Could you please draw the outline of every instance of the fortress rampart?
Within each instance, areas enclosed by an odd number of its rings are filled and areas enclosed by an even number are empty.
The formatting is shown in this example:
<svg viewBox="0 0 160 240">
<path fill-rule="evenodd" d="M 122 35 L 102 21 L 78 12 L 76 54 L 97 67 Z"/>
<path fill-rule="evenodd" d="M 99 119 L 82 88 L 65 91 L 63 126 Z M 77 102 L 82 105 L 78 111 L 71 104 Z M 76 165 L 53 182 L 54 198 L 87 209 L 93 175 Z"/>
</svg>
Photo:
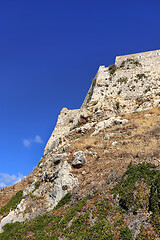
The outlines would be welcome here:
<svg viewBox="0 0 160 240">
<path fill-rule="evenodd" d="M 134 59 L 139 61 L 142 65 L 142 67 L 147 69 L 148 70 L 159 69 L 160 67 L 160 50 L 154 50 L 156 51 L 151 51 L 138 53 L 134 54 L 118 56 L 116 57 L 115 64 L 118 66 L 120 66 L 122 62 L 127 60 L 128 59 Z"/>
<path fill-rule="evenodd" d="M 118 111 L 122 113 L 129 112 L 138 111 L 142 111 L 153 107 L 157 107 L 160 103 L 160 49 L 155 51 L 151 51 L 121 56 L 117 56 L 114 65 L 108 67 L 100 66 L 89 90 L 83 103 L 81 108 L 76 110 L 70 110 L 63 108 L 58 118 L 57 124 L 46 146 L 46 150 L 54 149 L 59 143 L 61 138 L 68 134 L 69 134 L 70 130 L 74 128 L 85 111 L 89 111 L 93 118 L 96 122 L 96 114 L 104 119 L 115 115 L 117 110 L 116 109 L 116 103 L 119 107 Z M 142 100 L 139 102 L 138 98 Z"/>
</svg>

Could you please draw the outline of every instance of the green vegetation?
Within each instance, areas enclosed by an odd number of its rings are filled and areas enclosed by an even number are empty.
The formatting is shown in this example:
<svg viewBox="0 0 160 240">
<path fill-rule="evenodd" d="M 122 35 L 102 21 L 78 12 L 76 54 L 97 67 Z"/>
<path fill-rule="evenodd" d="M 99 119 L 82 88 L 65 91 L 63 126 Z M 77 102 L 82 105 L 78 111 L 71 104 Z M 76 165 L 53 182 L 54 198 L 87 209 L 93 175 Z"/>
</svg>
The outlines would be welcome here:
<svg viewBox="0 0 160 240">
<path fill-rule="evenodd" d="M 138 83 L 138 79 L 134 79 L 134 82 Z"/>
<path fill-rule="evenodd" d="M 144 74 L 137 74 L 136 76 L 139 80 L 143 78 L 146 78 L 146 75 Z"/>
<path fill-rule="evenodd" d="M 118 102 L 117 101 L 115 105 L 117 110 L 120 108 L 120 103 Z"/>
<path fill-rule="evenodd" d="M 98 102 L 99 101 L 95 101 L 93 104 L 94 107 Z"/>
<path fill-rule="evenodd" d="M 148 234 L 146 230 L 143 226 L 144 225 L 141 225 L 140 230 L 140 232 L 136 238 L 136 240 L 155 240 L 155 237 L 154 232 L 150 231 Z"/>
<path fill-rule="evenodd" d="M 128 211 L 138 215 L 138 210 L 142 209 L 144 213 L 152 212 L 150 220 L 150 226 L 148 230 L 142 226 L 136 240 L 147 239 L 155 239 L 155 235 L 160 231 L 160 171 L 153 164 L 145 163 L 134 165 L 130 163 L 127 170 L 122 177 L 121 181 L 115 185 L 113 189 L 108 189 L 102 192 L 97 192 L 92 195 L 89 195 L 83 199 L 75 203 L 71 203 L 71 193 L 67 193 L 61 200 L 55 208 L 50 212 L 24 223 L 19 223 L 17 222 L 4 225 L 4 232 L 0 234 L 0 240 L 12 240 L 10 239 L 18 240 L 31 239 L 40 240 L 49 240 L 53 239 L 57 240 L 61 238 L 69 240 L 71 239 L 80 240 L 96 239 L 109 240 L 133 240 L 132 235 L 126 224 L 126 219 Z M 113 198 L 113 196 L 119 201 L 119 205 L 117 205 Z"/>
<path fill-rule="evenodd" d="M 68 224 L 73 218 L 76 214 L 76 213 L 81 211 L 82 207 L 86 204 L 87 200 L 89 200 L 91 198 L 90 195 L 88 196 L 82 200 L 74 204 L 74 206 L 70 208 L 66 211 L 66 215 L 65 217 L 61 222 L 62 227 L 67 227 Z"/>
<path fill-rule="evenodd" d="M 105 198 L 95 203 L 94 218 L 97 218 L 94 224 L 90 224 L 90 212 L 91 210 L 90 205 L 93 198 L 98 196 L 97 192 L 91 196 L 90 195 L 86 197 L 82 200 L 76 203 L 70 207 L 65 211 L 63 215 L 61 213 L 57 213 L 57 209 L 63 209 L 63 205 L 70 200 L 71 195 L 69 194 L 66 195 L 61 202 L 58 207 L 53 210 L 52 213 L 47 213 L 42 216 L 37 217 L 25 223 L 19 223 L 17 222 L 4 225 L 4 232 L 0 234 L 0 240 L 9 240 L 13 239 L 22 240 L 24 239 L 47 240 L 63 238 L 68 239 L 82 240 L 95 239 L 110 239 L 114 240 L 119 235 L 124 224 L 124 220 L 119 215 L 120 211 L 118 206 L 114 206 L 109 204 L 108 200 Z M 113 214 L 118 214 L 116 218 L 114 223 L 110 223 L 107 219 L 107 217 L 110 212 L 113 212 Z"/>
<path fill-rule="evenodd" d="M 148 93 L 146 92 L 150 91 L 150 88 L 146 88 L 148 89 L 145 89 L 144 93 Z"/>
<path fill-rule="evenodd" d="M 135 85 L 132 85 L 131 88 L 132 91 L 135 91 Z"/>
<path fill-rule="evenodd" d="M 40 185 L 40 181 L 36 181 L 35 183 L 35 187 L 34 191 L 38 189 Z"/>
<path fill-rule="evenodd" d="M 137 74 L 135 80 L 134 78 L 134 82 L 138 83 L 138 81 L 144 79 L 142 78 L 147 78 L 145 74 L 141 73 L 143 74 Z"/>
<path fill-rule="evenodd" d="M 136 186 L 140 184 L 142 181 L 146 183 L 148 185 L 147 187 L 151 186 L 151 184 L 155 177 L 157 173 L 155 169 L 154 171 L 155 166 L 148 164 L 143 163 L 143 164 L 135 166 L 132 166 L 132 164 L 129 164 L 128 169 L 123 176 L 121 181 L 114 187 L 112 191 L 115 195 L 119 194 L 120 199 L 119 203 L 122 208 L 126 210 L 129 210 L 131 207 L 135 211 L 140 207 L 144 207 L 141 200 L 138 195 L 138 193 L 136 197 L 134 194 L 134 190 L 135 191 L 137 187 Z"/>
<path fill-rule="evenodd" d="M 0 209 L 0 214 L 1 214 L 3 215 L 11 210 L 15 209 L 20 202 L 23 198 L 23 191 L 21 190 L 19 191 L 9 200 L 7 204 Z"/>
<path fill-rule="evenodd" d="M 82 135 L 76 135 L 75 139 L 79 139 L 81 136 Z"/>
<path fill-rule="evenodd" d="M 153 215 L 152 216 L 152 221 L 153 225 L 155 225 L 158 229 L 160 232 L 160 172 L 159 172 L 156 177 L 153 183 L 152 183 L 150 196 L 149 203 L 149 210 L 152 211 Z"/>
<path fill-rule="evenodd" d="M 72 196 L 70 192 L 69 192 L 60 200 L 55 208 L 56 209 L 57 209 L 61 207 L 70 202 L 71 198 L 71 196 Z"/>
<path fill-rule="evenodd" d="M 121 229 L 120 236 L 122 240 L 132 240 L 132 235 L 129 229 L 127 228 L 129 227 L 122 227 Z"/>
<path fill-rule="evenodd" d="M 30 196 L 33 200 L 37 200 L 41 198 L 42 197 L 39 197 L 35 195 L 33 195 L 33 192 L 35 191 L 31 192 L 26 196 Z"/>
<path fill-rule="evenodd" d="M 96 208 L 97 206 L 96 210 L 98 218 L 102 220 L 102 219 L 106 217 L 110 208 L 109 204 L 108 203 L 107 199 L 102 199 L 102 200 L 96 203 Z"/>
<path fill-rule="evenodd" d="M 122 91 L 123 90 L 119 90 L 117 94 L 120 95 Z"/>
<path fill-rule="evenodd" d="M 125 61 L 131 64 L 133 64 L 137 66 L 141 66 L 141 64 L 138 60 L 134 59 L 130 59 L 130 58 Z"/>
<path fill-rule="evenodd" d="M 111 190 L 115 197 L 119 194 L 119 204 L 123 209 L 127 211 L 131 211 L 135 214 L 137 214 L 138 209 L 143 209 L 146 213 L 150 211 L 152 212 L 151 222 L 157 232 L 160 231 L 160 171 L 156 169 L 155 165 L 147 163 L 143 163 L 133 167 L 131 163 L 130 163 L 127 170 L 123 176 L 120 182 Z M 147 235 L 146 230 L 142 229 L 141 233 L 137 239 L 154 239 L 154 235 L 149 237 L 145 237 L 149 235 Z M 145 236 L 144 238 L 140 237 Z"/>
<path fill-rule="evenodd" d="M 123 62 L 121 63 L 120 68 L 123 68 L 125 65 L 125 61 L 121 61 Z"/>
<path fill-rule="evenodd" d="M 121 66 L 120 64 L 120 68 L 124 68 L 126 66 L 124 65 L 131 64 L 138 66 L 141 66 L 141 64 L 138 60 L 129 58 L 126 60 L 122 61 Z M 127 68 L 128 69 L 129 69 L 128 65 Z"/>
<path fill-rule="evenodd" d="M 110 65 L 108 69 L 111 76 L 112 75 L 113 75 L 117 69 L 117 67 L 114 63 L 113 65 Z"/>
<path fill-rule="evenodd" d="M 116 81 L 121 84 L 123 83 L 126 84 L 128 80 L 127 77 L 123 77 L 121 78 L 120 78 Z"/>
</svg>

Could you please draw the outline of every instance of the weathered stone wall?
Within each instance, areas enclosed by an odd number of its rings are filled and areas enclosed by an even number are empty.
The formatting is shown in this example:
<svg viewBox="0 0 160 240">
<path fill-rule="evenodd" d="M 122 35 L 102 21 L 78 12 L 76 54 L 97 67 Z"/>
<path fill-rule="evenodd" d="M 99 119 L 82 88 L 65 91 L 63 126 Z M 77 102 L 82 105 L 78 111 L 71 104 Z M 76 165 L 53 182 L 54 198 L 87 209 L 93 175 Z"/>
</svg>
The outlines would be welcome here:
<svg viewBox="0 0 160 240">
<path fill-rule="evenodd" d="M 96 85 L 94 89 L 91 101 L 100 101 L 107 97 L 114 97 L 120 95 L 121 97 L 131 99 L 137 97 L 137 96 L 152 95 L 156 97 L 160 90 L 160 50 L 157 51 L 128 55 L 116 57 L 116 63 L 117 68 L 114 74 L 111 74 L 108 67 L 100 66 L 97 74 Z"/>
<path fill-rule="evenodd" d="M 82 114 L 86 107 L 90 110 L 90 108 L 94 118 L 94 111 L 97 110 L 96 117 L 98 113 L 99 114 L 104 116 L 104 118 L 114 116 L 117 102 L 119 102 L 121 112 L 141 111 L 149 108 L 156 107 L 160 102 L 160 50 L 156 50 L 158 51 L 153 51 L 134 54 L 121 56 L 117 56 L 115 62 L 116 68 L 115 72 L 111 72 L 110 67 L 100 66 L 95 77 L 92 82 L 91 86 L 83 103 L 81 109 L 71 110 L 66 109 L 68 108 L 63 108 L 58 118 L 57 124 L 46 146 L 45 150 L 50 150 L 56 147 L 65 135 L 69 134 L 71 128 L 73 128 L 78 122 Z M 143 98 L 143 103 L 137 104 L 137 98 L 139 97 Z M 89 107 L 95 104 L 95 108 Z"/>
<path fill-rule="evenodd" d="M 118 56 L 117 55 L 115 63 L 118 67 L 122 62 L 123 61 L 124 61 L 128 59 L 134 59 L 139 61 L 142 65 L 144 67 L 149 70 L 150 69 L 156 68 L 155 69 L 159 68 L 160 60 L 160 50 L 154 50 L 156 51 L 151 51 L 139 53 L 133 54 L 128 55 Z"/>
<path fill-rule="evenodd" d="M 79 109 L 71 110 L 66 109 L 68 108 L 63 108 L 60 113 L 58 117 L 57 123 L 55 128 L 51 136 L 46 145 L 45 150 L 50 150 L 58 146 L 59 142 L 63 140 L 62 138 L 69 133 L 70 129 L 76 124 L 78 114 L 80 110 Z"/>
</svg>

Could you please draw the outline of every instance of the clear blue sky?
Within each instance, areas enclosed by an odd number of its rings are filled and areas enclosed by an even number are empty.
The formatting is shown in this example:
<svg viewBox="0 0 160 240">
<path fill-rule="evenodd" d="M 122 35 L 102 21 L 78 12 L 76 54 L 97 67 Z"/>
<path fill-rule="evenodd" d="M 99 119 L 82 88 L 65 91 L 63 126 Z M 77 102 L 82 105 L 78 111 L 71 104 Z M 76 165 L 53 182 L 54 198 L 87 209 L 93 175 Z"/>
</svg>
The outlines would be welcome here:
<svg viewBox="0 0 160 240">
<path fill-rule="evenodd" d="M 160 49 L 160 1 L 148 0 L 123 1 L 91 0 L 80 1 L 64 0 L 59 1 L 51 0 L 1 0 L 0 3 L 0 188 L 6 184 L 12 184 L 22 176 L 28 175 L 37 164 L 41 157 L 46 143 L 55 125 L 57 117 L 62 107 L 66 107 L 72 109 L 80 107 L 90 86 L 91 81 L 100 65 L 108 65 L 113 64 L 116 55 L 127 54 L 144 51 Z"/>
</svg>

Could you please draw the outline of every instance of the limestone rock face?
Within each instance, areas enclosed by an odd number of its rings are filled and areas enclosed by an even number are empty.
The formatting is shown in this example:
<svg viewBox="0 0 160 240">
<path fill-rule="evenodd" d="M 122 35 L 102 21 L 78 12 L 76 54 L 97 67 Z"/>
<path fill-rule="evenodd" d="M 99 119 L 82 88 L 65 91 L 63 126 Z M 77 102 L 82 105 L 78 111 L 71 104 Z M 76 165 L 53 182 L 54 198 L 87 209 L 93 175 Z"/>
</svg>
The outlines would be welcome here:
<svg viewBox="0 0 160 240">
<path fill-rule="evenodd" d="M 1 220 L 0 225 L 0 233 L 3 232 L 3 227 L 5 224 L 13 222 L 13 223 L 17 221 L 21 222 L 26 220 L 27 216 L 24 216 L 24 212 L 26 207 L 26 204 L 25 199 L 22 199 L 22 200 L 18 205 L 16 209 L 12 211 L 5 217 Z"/>
<path fill-rule="evenodd" d="M 63 108 L 61 111 L 59 117 L 58 115 L 58 120 L 55 128 L 46 146 L 45 151 L 49 151 L 57 147 L 58 145 L 62 140 L 69 132 L 71 127 L 73 127 L 77 120 L 77 116 L 80 111 L 79 109 L 71 110 L 66 109 L 68 108 Z"/>
<path fill-rule="evenodd" d="M 121 117 L 116 117 L 118 118 L 112 117 L 109 118 L 109 119 L 98 122 L 95 126 L 95 131 L 90 135 L 93 136 L 97 135 L 100 131 L 110 127 L 114 124 L 115 125 L 121 124 L 124 125 L 128 123 L 128 120 L 126 119 L 121 119 Z"/>
<path fill-rule="evenodd" d="M 86 97 L 80 109 L 68 110 L 66 107 L 62 109 L 58 117 L 57 123 L 46 145 L 43 156 L 34 172 L 34 177 L 28 181 L 28 185 L 23 188 L 23 194 L 24 198 L 17 207 L 5 216 L 2 216 L 0 220 L 0 232 L 3 231 L 2 227 L 7 223 L 18 221 L 23 221 L 28 220 L 53 209 L 64 196 L 67 193 L 81 187 L 80 182 L 87 181 L 86 186 L 88 186 L 94 181 L 89 164 L 94 161 L 92 168 L 96 173 L 97 178 L 100 179 L 103 166 L 97 161 L 104 160 L 106 155 L 110 155 L 110 149 L 121 149 L 117 146 L 122 145 L 129 144 L 130 139 L 122 143 L 120 133 L 118 133 L 119 140 L 115 139 L 111 142 L 111 146 L 106 149 L 106 145 L 108 141 L 116 136 L 116 132 L 107 131 L 111 128 L 118 128 L 122 127 L 122 133 L 131 135 L 127 128 L 131 119 L 123 118 L 124 114 L 139 112 L 156 107 L 160 106 L 160 50 L 149 52 L 116 57 L 116 61 L 114 65 L 108 67 L 100 66 Z M 129 228 L 139 232 L 138 223 L 146 217 L 142 216 L 142 219 L 135 218 Z M 150 132 L 156 137 L 159 137 L 159 127 Z M 105 144 L 98 143 L 105 139 Z M 146 114 L 145 118 L 152 117 Z M 103 156 L 99 156 L 98 150 Z M 77 144 L 79 137 L 81 141 Z M 95 148 L 99 144 L 98 149 Z M 85 140 L 86 135 L 88 140 Z M 100 167 L 96 170 L 99 165 Z"/>
<path fill-rule="evenodd" d="M 70 173 L 71 169 L 71 165 L 66 161 L 65 161 L 58 167 L 57 172 L 57 177 L 54 183 L 54 187 L 52 192 L 49 192 L 48 196 L 47 194 L 47 200 L 49 203 L 48 211 L 54 208 L 61 199 L 67 192 L 72 190 L 72 189 L 78 185 L 78 183 L 77 178 L 76 178 Z"/>
<path fill-rule="evenodd" d="M 15 210 L 11 211 L 8 215 L 1 220 L 0 225 L 0 232 L 4 231 L 3 230 L 3 226 L 7 223 L 18 221 L 20 222 L 31 219 L 48 211 L 52 210 L 67 192 L 70 191 L 78 185 L 78 179 L 71 174 L 71 170 L 72 168 L 70 164 L 66 161 L 62 160 L 60 163 L 56 162 L 56 167 L 54 163 L 48 169 L 48 165 L 46 164 L 41 165 L 42 173 L 41 181 L 38 185 L 38 189 L 36 189 L 36 182 L 34 182 L 23 191 L 23 195 L 24 197 L 18 205 Z M 42 207 L 38 209 L 37 204 L 39 202 Z M 53 158 L 54 159 L 55 155 Z"/>
</svg>

